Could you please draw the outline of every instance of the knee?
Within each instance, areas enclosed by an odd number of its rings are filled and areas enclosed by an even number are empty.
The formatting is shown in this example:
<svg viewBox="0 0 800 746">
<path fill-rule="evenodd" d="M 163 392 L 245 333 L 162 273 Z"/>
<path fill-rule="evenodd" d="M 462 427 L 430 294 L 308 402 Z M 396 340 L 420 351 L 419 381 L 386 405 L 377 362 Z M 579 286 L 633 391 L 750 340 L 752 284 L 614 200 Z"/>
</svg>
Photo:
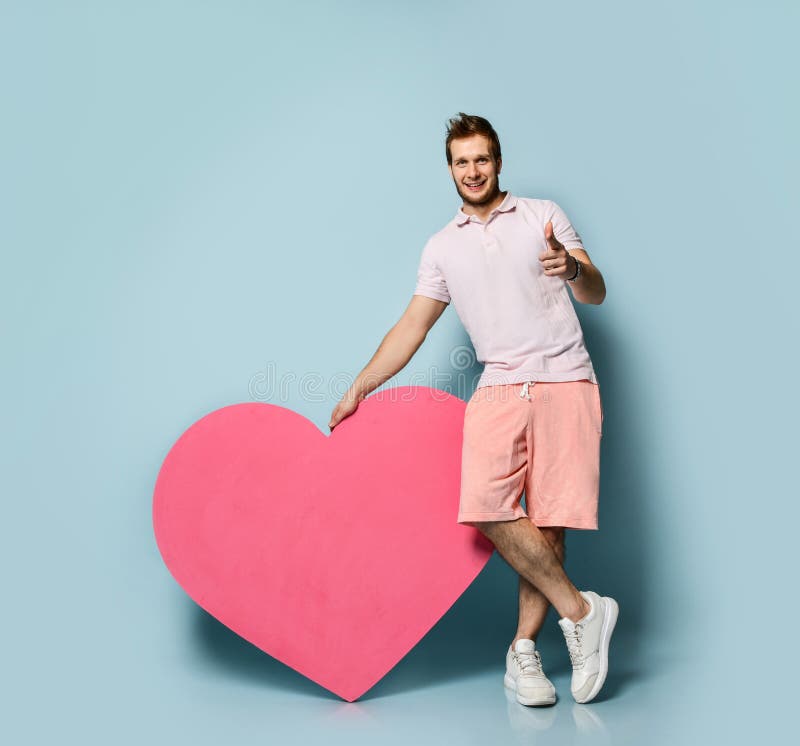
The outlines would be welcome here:
<svg viewBox="0 0 800 746">
<path fill-rule="evenodd" d="M 543 527 L 539 529 L 559 558 L 563 558 L 564 552 L 564 547 L 565 529 L 562 527 Z"/>
<path fill-rule="evenodd" d="M 550 543 L 554 545 L 559 544 L 563 544 L 565 529 L 562 527 L 541 527 L 540 531 Z"/>
</svg>

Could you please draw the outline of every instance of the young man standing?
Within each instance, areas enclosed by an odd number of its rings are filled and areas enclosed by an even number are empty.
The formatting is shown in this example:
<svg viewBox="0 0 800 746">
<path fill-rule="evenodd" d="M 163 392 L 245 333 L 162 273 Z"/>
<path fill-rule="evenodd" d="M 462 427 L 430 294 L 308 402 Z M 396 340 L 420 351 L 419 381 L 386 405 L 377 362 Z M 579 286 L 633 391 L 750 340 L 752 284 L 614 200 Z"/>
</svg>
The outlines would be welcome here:
<svg viewBox="0 0 800 746">
<path fill-rule="evenodd" d="M 427 241 L 421 256 L 415 292 L 407 309 L 333 411 L 329 428 L 354 412 L 362 399 L 405 367 L 451 300 L 485 368 L 465 412 L 460 503 L 457 521 L 477 527 L 519 575 L 519 615 L 517 632 L 507 651 L 505 683 L 525 706 L 554 704 L 555 688 L 545 675 L 535 641 L 550 603 L 558 612 L 573 668 L 571 692 L 578 703 L 594 700 L 607 677 L 609 642 L 618 616 L 617 602 L 590 591 L 580 593 L 563 570 L 565 528 L 596 529 L 602 409 L 597 381 L 567 287 L 578 302 L 600 304 L 606 295 L 604 282 L 563 211 L 553 201 L 518 197 L 500 191 L 501 151 L 497 134 L 487 119 L 461 113 L 449 122 L 446 140 L 448 168 L 463 204 L 455 217 Z M 527 512 L 519 504 L 524 489 Z"/>
</svg>

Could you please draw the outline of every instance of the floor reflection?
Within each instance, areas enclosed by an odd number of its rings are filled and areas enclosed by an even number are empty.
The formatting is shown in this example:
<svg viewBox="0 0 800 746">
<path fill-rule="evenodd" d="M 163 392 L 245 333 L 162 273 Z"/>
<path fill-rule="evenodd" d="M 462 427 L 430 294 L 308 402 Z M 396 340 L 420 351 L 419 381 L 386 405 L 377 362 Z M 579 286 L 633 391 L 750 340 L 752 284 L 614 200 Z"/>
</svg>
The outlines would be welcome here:
<svg viewBox="0 0 800 746">
<path fill-rule="evenodd" d="M 609 730 L 598 708 L 590 704 L 582 705 L 560 698 L 555 705 L 543 707 L 534 707 L 522 705 L 517 702 L 515 692 L 504 688 L 508 721 L 512 731 L 519 736 L 526 736 L 529 742 L 536 733 L 550 730 L 555 726 L 558 730 L 571 732 L 581 737 L 591 737 L 594 743 L 611 743 Z"/>
<path fill-rule="evenodd" d="M 507 712 L 509 723 L 513 731 L 522 735 L 537 731 L 547 731 L 554 725 L 559 711 L 558 704 L 544 707 L 534 707 L 522 705 L 517 702 L 515 692 L 505 687 L 504 692 L 507 704 Z"/>
</svg>

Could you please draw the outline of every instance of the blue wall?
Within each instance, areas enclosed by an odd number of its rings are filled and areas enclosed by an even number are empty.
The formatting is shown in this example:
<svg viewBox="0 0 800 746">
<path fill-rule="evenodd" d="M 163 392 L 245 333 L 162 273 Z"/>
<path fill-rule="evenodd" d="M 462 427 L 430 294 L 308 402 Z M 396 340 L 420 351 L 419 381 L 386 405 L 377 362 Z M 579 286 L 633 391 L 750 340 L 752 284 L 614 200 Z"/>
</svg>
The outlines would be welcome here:
<svg viewBox="0 0 800 746">
<path fill-rule="evenodd" d="M 453 215 L 459 204 L 442 155 L 445 120 L 459 111 L 486 115 L 499 131 L 505 156 L 501 186 L 521 195 L 554 199 L 566 210 L 607 281 L 606 303 L 578 309 L 603 392 L 605 415 L 600 532 L 570 536 L 568 567 L 578 584 L 618 596 L 622 610 L 616 662 L 623 671 L 606 724 L 615 743 L 655 738 L 666 721 L 698 736 L 730 726 L 730 742 L 784 719 L 786 644 L 793 644 L 793 522 L 798 516 L 793 447 L 796 440 L 797 239 L 792 211 L 798 206 L 797 3 L 640 3 L 304 2 L 2 3 L 0 22 L 2 252 L 4 587 L 9 729 L 40 744 L 69 735 L 89 743 L 191 738 L 197 743 L 323 734 L 340 742 L 410 737 L 437 742 L 434 716 L 406 714 L 427 700 L 414 692 L 445 665 L 471 676 L 471 662 L 495 675 L 514 625 L 515 578 L 497 557 L 426 642 L 358 710 L 340 706 L 231 635 L 188 601 L 163 566 L 152 536 L 150 502 L 157 469 L 171 444 L 197 417 L 226 404 L 257 399 L 283 403 L 325 428 L 339 388 L 361 369 L 410 299 L 423 242 Z M 464 396 L 452 352 L 469 343 L 453 309 L 449 308 L 397 382 L 436 385 Z M 436 705 L 467 740 L 466 700 L 445 698 Z M 623 710 L 645 689 L 653 698 L 633 715 Z M 739 697 L 750 708 L 726 719 Z M 564 654 L 552 630 L 551 657 Z"/>
</svg>

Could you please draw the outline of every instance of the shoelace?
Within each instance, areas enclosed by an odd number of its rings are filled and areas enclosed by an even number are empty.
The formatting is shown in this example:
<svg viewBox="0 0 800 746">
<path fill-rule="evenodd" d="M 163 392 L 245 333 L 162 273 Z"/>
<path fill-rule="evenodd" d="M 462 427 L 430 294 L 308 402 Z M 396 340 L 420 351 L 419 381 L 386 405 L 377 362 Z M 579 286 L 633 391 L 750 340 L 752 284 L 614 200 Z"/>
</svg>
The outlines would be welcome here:
<svg viewBox="0 0 800 746">
<path fill-rule="evenodd" d="M 570 631 L 564 631 L 564 635 L 566 640 L 569 655 L 573 669 L 581 668 L 584 664 L 585 659 L 582 649 L 582 634 L 583 630 L 581 624 L 575 624 L 574 628 Z"/>
<path fill-rule="evenodd" d="M 538 651 L 534 651 L 532 654 L 528 653 L 520 653 L 513 650 L 513 655 L 514 659 L 520 668 L 520 673 L 535 676 L 544 676 L 540 655 Z"/>
</svg>

